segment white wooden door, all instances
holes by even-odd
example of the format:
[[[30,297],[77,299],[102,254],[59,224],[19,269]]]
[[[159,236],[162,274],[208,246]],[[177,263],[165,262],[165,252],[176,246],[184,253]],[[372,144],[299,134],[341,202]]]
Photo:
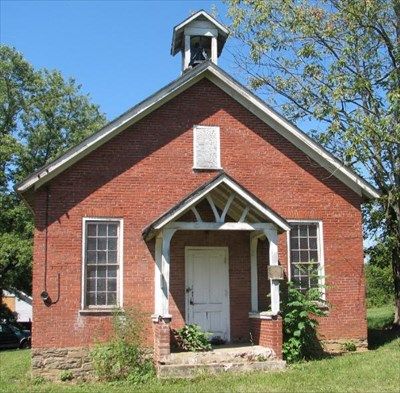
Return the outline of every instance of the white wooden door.
[[[205,248],[196,248],[186,247],[186,324],[197,324],[201,326],[203,330],[212,333],[213,337],[219,337],[225,340],[229,341],[229,273],[228,249],[223,247]]]

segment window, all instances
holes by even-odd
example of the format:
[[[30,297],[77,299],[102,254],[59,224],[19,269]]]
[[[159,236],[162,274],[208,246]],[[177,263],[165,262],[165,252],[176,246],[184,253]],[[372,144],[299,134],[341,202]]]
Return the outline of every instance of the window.
[[[320,222],[296,222],[291,223],[290,240],[290,258],[291,280],[297,284],[299,289],[304,291],[310,288],[318,287],[319,284],[322,284],[322,268],[323,264],[322,249],[322,231]]]
[[[193,132],[193,146],[194,168],[199,169],[221,169],[220,158],[220,128],[215,126],[195,126]]]
[[[85,290],[84,297],[84,306],[88,308],[93,308],[112,307],[121,305],[120,286],[120,277],[122,245],[122,221],[118,220],[91,220],[84,220],[85,235],[84,233],[84,286]]]

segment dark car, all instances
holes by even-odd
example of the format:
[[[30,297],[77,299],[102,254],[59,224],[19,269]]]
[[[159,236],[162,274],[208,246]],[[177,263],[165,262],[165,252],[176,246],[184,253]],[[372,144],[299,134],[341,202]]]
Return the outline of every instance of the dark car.
[[[29,348],[31,344],[31,336],[30,331],[23,330],[11,324],[5,323],[0,323],[0,349],[9,348]]]

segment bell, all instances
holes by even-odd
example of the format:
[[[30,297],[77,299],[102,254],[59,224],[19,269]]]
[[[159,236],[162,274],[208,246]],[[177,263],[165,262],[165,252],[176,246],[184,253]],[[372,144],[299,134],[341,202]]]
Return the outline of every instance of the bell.
[[[197,42],[196,42],[192,50],[192,54],[189,66],[194,67],[199,64],[209,59],[208,58],[205,48],[202,46]]]

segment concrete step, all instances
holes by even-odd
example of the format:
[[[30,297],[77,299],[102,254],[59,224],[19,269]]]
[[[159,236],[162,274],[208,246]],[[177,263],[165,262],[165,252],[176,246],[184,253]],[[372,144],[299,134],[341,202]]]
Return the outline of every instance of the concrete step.
[[[284,370],[286,366],[286,362],[281,360],[269,360],[265,361],[247,362],[225,363],[192,364],[169,364],[159,365],[157,372],[160,379],[177,378],[193,378],[200,375],[209,374],[215,374],[227,372],[244,372],[263,371],[267,372]]]

